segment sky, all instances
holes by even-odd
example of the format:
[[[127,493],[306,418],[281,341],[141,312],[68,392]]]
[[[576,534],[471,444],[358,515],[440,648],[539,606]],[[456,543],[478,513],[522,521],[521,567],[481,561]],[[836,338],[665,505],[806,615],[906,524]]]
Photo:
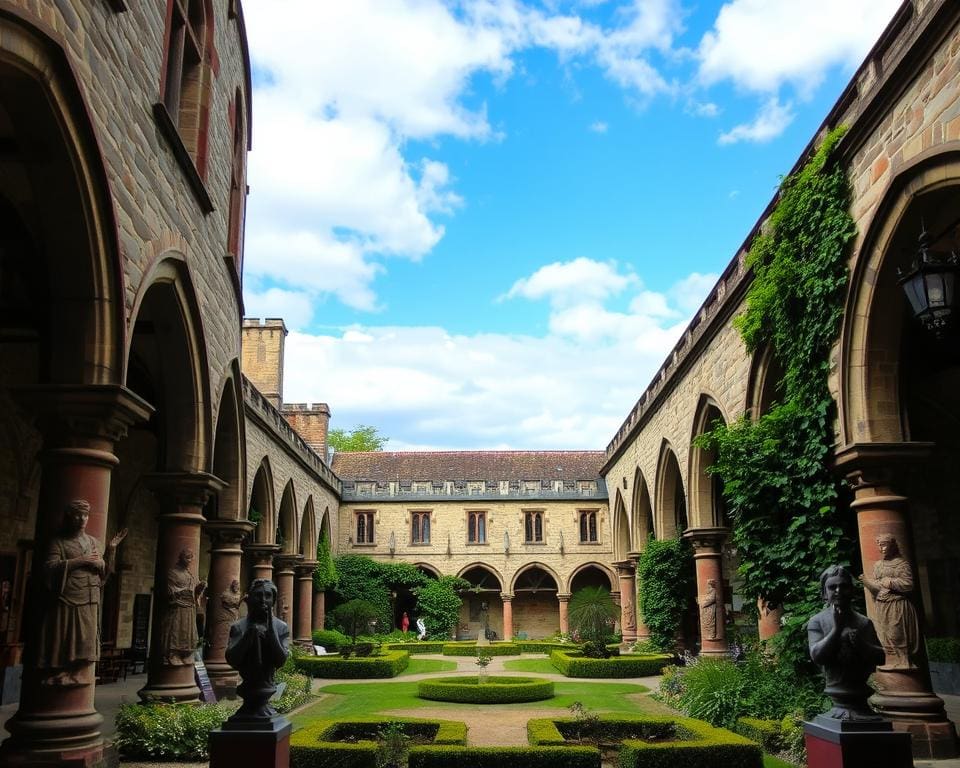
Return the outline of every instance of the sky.
[[[391,450],[521,449],[604,449],[725,268],[900,3],[894,0],[245,0],[244,9],[253,66],[253,147],[249,156],[244,278],[245,315],[283,318],[289,330],[285,352],[284,401],[329,403],[333,428],[376,425]]]

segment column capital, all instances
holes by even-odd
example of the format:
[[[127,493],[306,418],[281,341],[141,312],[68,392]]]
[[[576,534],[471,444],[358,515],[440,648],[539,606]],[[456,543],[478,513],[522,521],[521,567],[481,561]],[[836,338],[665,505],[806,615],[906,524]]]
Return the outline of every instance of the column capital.
[[[220,492],[227,485],[224,481],[214,475],[204,472],[157,472],[144,474],[143,479],[146,486],[156,494],[166,500],[172,500],[176,505],[204,506],[211,496]]]
[[[106,441],[114,443],[125,437],[130,426],[147,420],[156,409],[132,391],[121,385],[49,385],[16,391],[15,398],[36,415],[47,441],[57,446],[74,445],[83,438]]]
[[[852,488],[856,491],[868,490],[880,485],[888,486],[896,480],[904,471],[914,467],[931,456],[935,447],[933,442],[888,442],[852,443],[837,449],[834,455],[834,468],[846,477]]]
[[[630,560],[613,562],[612,565],[620,577],[632,577],[635,573],[635,563]]]
[[[274,555],[273,561],[275,569],[278,575],[283,572],[295,572],[298,566],[303,561],[303,555],[297,554],[282,553]]]
[[[571,597],[571,593],[557,593],[557,597],[558,601],[563,602],[568,602]]]
[[[256,542],[245,545],[244,550],[247,553],[258,563],[272,565],[273,559],[280,549],[279,545],[268,543],[257,543]]]
[[[256,527],[254,523],[246,520],[222,520],[218,519],[205,522],[203,528],[213,542],[214,548],[218,550],[225,549],[239,549],[242,542]]]
[[[295,565],[295,571],[299,579],[311,579],[314,571],[317,565],[318,560],[303,560]]]
[[[706,527],[708,528],[689,529],[683,533],[682,537],[690,542],[694,549],[695,556],[720,556],[720,548],[731,531],[725,527]]]
[[[505,593],[501,593],[500,595],[501,601],[506,602],[510,602],[514,599],[514,595],[513,594]]]

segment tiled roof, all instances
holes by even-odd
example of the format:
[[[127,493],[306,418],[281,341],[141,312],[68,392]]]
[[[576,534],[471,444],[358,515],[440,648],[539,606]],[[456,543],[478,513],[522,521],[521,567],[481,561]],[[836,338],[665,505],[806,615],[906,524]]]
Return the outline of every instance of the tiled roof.
[[[334,454],[332,468],[343,481],[362,480],[383,482],[394,480],[420,481],[537,480],[597,480],[605,455],[604,451],[476,451],[412,452],[344,452]]]

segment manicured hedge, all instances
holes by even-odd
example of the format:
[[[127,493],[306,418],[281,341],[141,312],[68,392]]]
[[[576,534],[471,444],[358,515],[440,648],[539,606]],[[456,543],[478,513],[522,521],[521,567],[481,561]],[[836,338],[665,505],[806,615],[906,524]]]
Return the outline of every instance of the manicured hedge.
[[[591,747],[460,747],[418,746],[410,749],[408,768],[503,768],[508,765],[520,765],[524,768],[600,768],[600,751]]]
[[[579,645],[572,643],[562,643],[554,641],[514,641],[521,649],[522,653],[538,653],[549,654],[552,650],[571,651],[579,650]]]
[[[426,641],[424,642],[408,642],[386,643],[383,647],[388,650],[401,650],[409,652],[411,654],[441,654],[445,643],[442,641]]]
[[[941,637],[937,638],[926,638],[926,642],[929,661],[940,663],[960,663],[960,638],[952,637]]]
[[[633,654],[617,656],[606,659],[595,659],[582,656],[579,651],[567,651],[553,650],[549,657],[554,667],[567,677],[588,678],[627,678],[659,675],[664,667],[671,663],[673,657],[668,654]]]
[[[513,643],[501,642],[479,647],[474,643],[447,643],[443,645],[442,650],[443,655],[454,656],[476,656],[482,651],[489,656],[497,656],[520,655],[521,651],[520,646]]]
[[[720,765],[726,768],[762,768],[762,750],[760,746],[743,737],[729,731],[713,727],[701,721],[685,718],[675,718],[677,734],[680,739],[675,741],[654,741],[624,740],[618,759],[618,768],[715,768]]]
[[[313,677],[336,679],[385,678],[393,678],[409,666],[409,652],[400,650],[383,652],[377,656],[345,659],[337,656],[308,656],[296,658],[295,663],[298,670]]]
[[[554,682],[545,679],[524,677],[489,677],[481,685],[476,675],[469,677],[446,677],[423,680],[418,683],[418,696],[430,700],[477,704],[497,704],[538,701],[554,697]]]
[[[653,716],[627,716],[602,717],[593,723],[584,723],[569,717],[560,718],[530,719],[527,724],[528,742],[533,745],[546,746],[563,746],[577,743],[578,733],[583,739],[598,740],[606,743],[623,741],[628,738],[654,739],[659,740],[672,738],[676,732],[676,725],[673,719]]]
[[[737,719],[733,731],[760,745],[769,752],[781,752],[785,747],[781,721],[773,720],[767,720],[749,717],[742,717]]]
[[[410,735],[422,735],[434,729],[433,745],[463,745],[466,741],[467,726],[461,722],[441,720],[423,720],[411,718],[357,717],[346,720],[319,719],[292,733],[290,741],[290,768],[373,768],[377,768],[377,743],[372,739],[362,739],[354,744],[327,740],[347,733],[354,737],[372,735],[382,726],[390,722],[402,722]]]

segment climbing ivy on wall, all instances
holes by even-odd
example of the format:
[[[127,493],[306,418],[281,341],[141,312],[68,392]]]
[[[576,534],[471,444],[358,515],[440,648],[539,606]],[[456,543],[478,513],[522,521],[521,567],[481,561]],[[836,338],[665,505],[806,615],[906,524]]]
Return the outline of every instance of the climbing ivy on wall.
[[[639,610],[645,624],[650,632],[650,641],[662,650],[673,650],[675,639],[690,599],[689,589],[694,577],[693,553],[688,543],[680,539],[660,540],[650,539],[638,561],[639,597]]]
[[[334,587],[338,582],[338,577],[335,565],[331,554],[329,542],[326,532],[322,532],[318,541],[317,556],[317,563],[313,575],[313,582],[314,586],[319,592]]]
[[[762,233],[754,239],[747,260],[754,272],[745,312],[734,320],[750,353],[769,344],[784,373],[779,389],[780,401],[753,422],[747,416],[728,426],[718,425],[696,441],[717,453],[711,472],[720,475],[733,526],[733,539],[740,555],[744,591],[784,607],[787,622],[776,640],[781,658],[798,666],[808,663],[802,623],[822,605],[816,577],[828,564],[849,562],[852,541],[845,531],[851,515],[837,506],[838,486],[828,467],[835,407],[828,387],[829,355],[839,331],[848,276],[846,261],[856,230],[849,212],[850,190],[844,167],[834,161],[834,151],[843,134],[842,127],[829,134],[812,159],[797,173],[782,182],[779,201]]]

